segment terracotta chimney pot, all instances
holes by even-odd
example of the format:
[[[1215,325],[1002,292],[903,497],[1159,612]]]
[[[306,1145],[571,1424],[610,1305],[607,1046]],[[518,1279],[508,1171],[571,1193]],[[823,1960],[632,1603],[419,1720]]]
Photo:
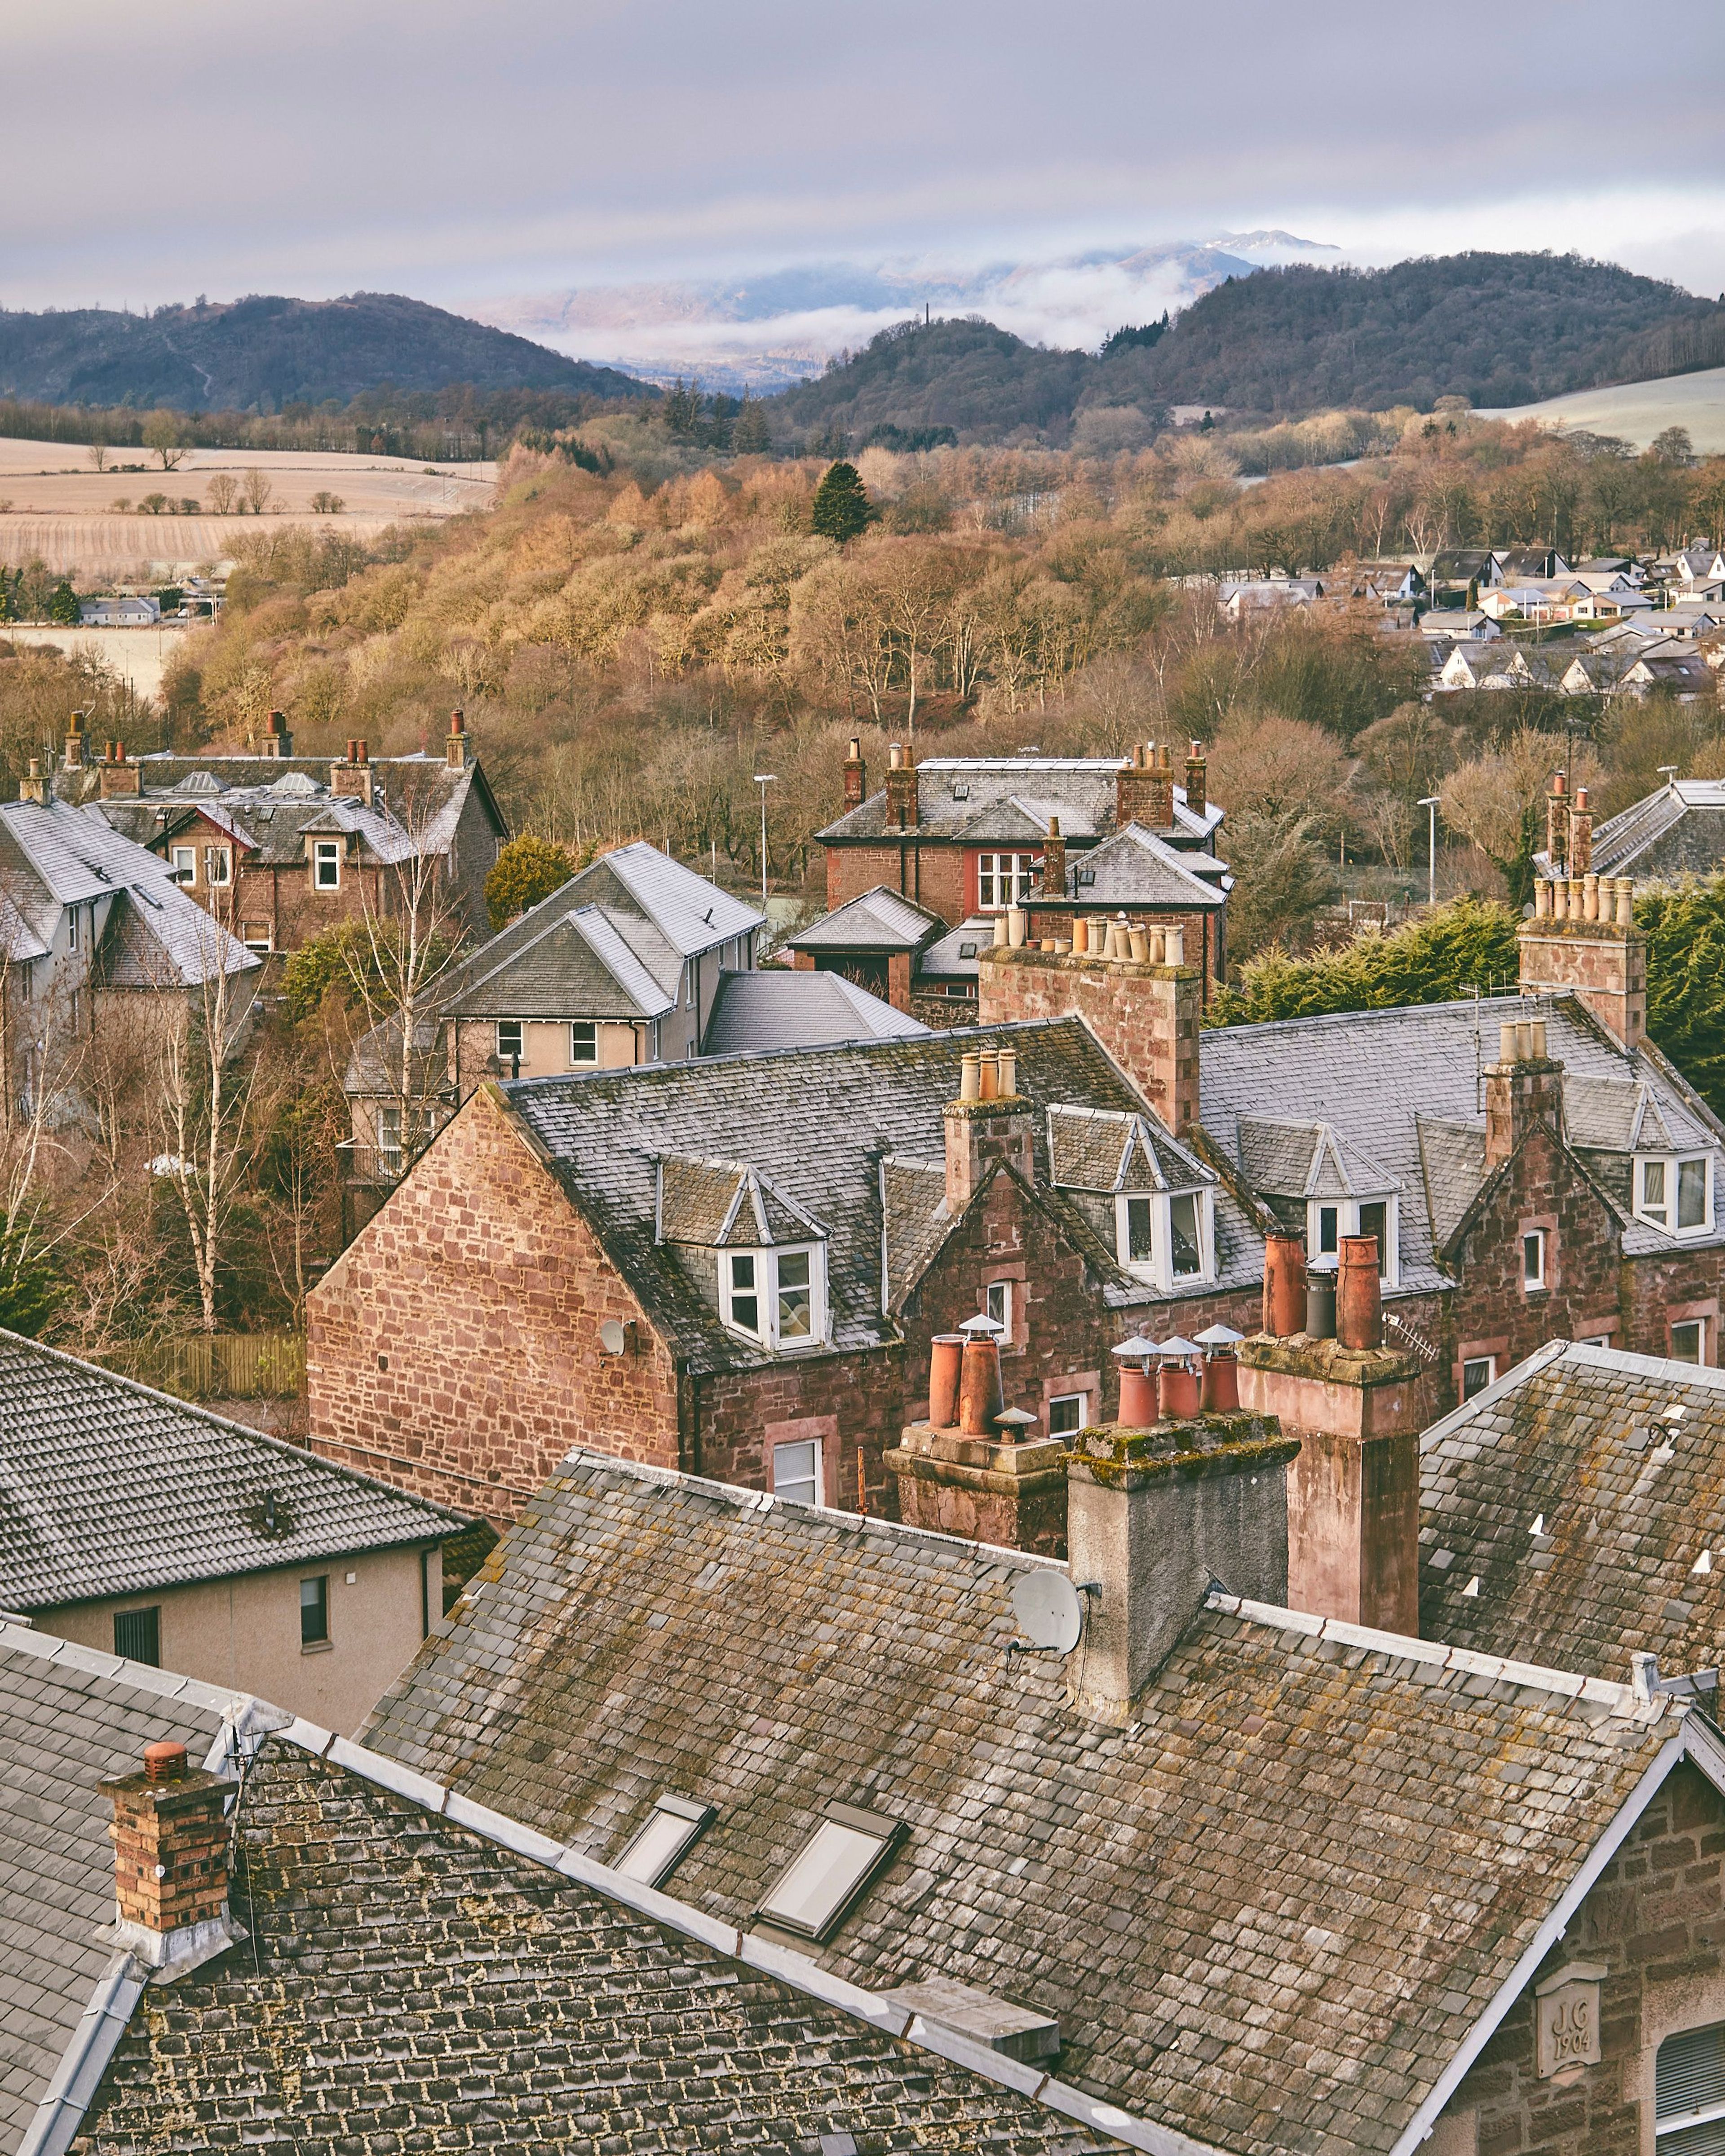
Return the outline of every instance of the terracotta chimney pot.
[[[1376,1349],[1383,1344],[1381,1285],[1378,1240],[1374,1235],[1340,1237],[1337,1306],[1337,1337],[1344,1347],[1355,1349]]]
[[[1304,1330],[1307,1280],[1304,1245],[1296,1235],[1272,1232],[1266,1236],[1263,1314],[1264,1332],[1276,1337],[1288,1338]]]
[[[962,1363],[966,1339],[963,1334],[936,1336],[931,1342],[931,1354],[928,1419],[932,1426],[948,1429],[957,1423]]]
[[[959,1428],[965,1435],[984,1437],[996,1436],[995,1419],[1004,1409],[999,1342],[988,1333],[972,1333],[966,1336],[962,1357],[959,1395]]]

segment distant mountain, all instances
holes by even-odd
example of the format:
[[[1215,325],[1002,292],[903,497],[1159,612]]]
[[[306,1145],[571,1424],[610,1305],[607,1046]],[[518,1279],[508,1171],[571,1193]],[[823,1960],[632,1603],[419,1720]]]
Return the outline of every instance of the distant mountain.
[[[347,401],[386,383],[400,391],[433,391],[460,382],[484,390],[543,388],[614,399],[652,394],[647,384],[626,374],[582,362],[506,331],[401,295],[360,293],[326,302],[257,295],[230,304],[166,307],[145,316],[100,310],[0,314],[0,393],[59,403],[272,412],[292,402]]]
[[[1491,407],[1519,403],[1610,381],[1634,379],[1725,362],[1725,307],[1608,264],[1551,255],[1466,254],[1371,271],[1290,264],[1232,275],[1175,316],[1166,332],[1111,339],[1104,355],[1040,349],[991,324],[949,321],[898,325],[822,376],[771,400],[768,412],[777,439],[832,439],[842,434],[860,448],[880,428],[912,434],[944,426],[967,439],[1001,439],[1019,430],[1062,444],[1086,411],[1104,408],[1153,419],[1170,407],[1204,407],[1278,418],[1337,406],[1382,410],[1403,403],[1425,409],[1446,393]],[[1272,244],[1283,235],[1250,234],[1245,242]]]
[[[879,330],[913,316],[978,314],[1027,342],[1095,349],[1112,330],[1183,308],[1227,278],[1249,276],[1261,263],[1337,259],[1338,249],[1281,232],[1256,232],[1199,246],[1186,241],[963,267],[934,262],[823,263],[729,280],[588,287],[475,305],[477,316],[584,357],[609,360],[658,382],[696,375],[709,389],[769,391],[819,375],[831,357],[863,346]]]

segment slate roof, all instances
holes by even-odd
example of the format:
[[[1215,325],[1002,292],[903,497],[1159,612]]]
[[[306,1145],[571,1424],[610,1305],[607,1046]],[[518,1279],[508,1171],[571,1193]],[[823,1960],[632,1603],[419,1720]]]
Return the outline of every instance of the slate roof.
[[[177,1739],[200,1761],[215,1738],[233,1696],[170,1672],[147,1669],[0,1620],[0,1904],[6,1919],[0,1929],[0,2156],[14,2156],[113,1950],[95,1935],[113,1914],[114,1881],[110,1806],[95,1785],[102,1774],[136,1769],[146,1743]]]
[[[1725,783],[1716,780],[1676,780],[1595,827],[1593,837],[1593,867],[1598,874],[1674,876],[1686,873],[1711,874],[1725,863]]]
[[[23,1611],[308,1562],[312,1558],[441,1540],[467,1523],[460,1516],[18,1335],[0,1331],[0,1600]]]
[[[1116,829],[1117,774],[1127,767],[1127,758],[1060,758],[1029,755],[1004,758],[929,758],[916,766],[918,839],[981,843],[996,839],[1038,846],[1045,838],[1050,814],[1058,815],[1065,839],[1082,845]],[[883,789],[816,834],[821,840],[854,841],[901,835],[886,824],[886,793]],[[1188,808],[1183,786],[1173,786],[1174,829],[1193,844],[1205,843],[1224,820],[1223,811],[1212,802],[1200,814]]]
[[[1306,1123],[1243,1116],[1237,1122],[1238,1153],[1243,1174],[1254,1188],[1267,1194],[1305,1199],[1345,1196],[1379,1197],[1394,1187],[1395,1178],[1389,1169],[1323,1122]]]
[[[906,1845],[817,1955],[837,1975],[877,1989],[941,1975],[1002,1995],[1059,2021],[1062,2078],[1126,2112],[1244,2156],[1389,2148],[1525,1954],[1537,1957],[1563,1889],[1682,1722],[1670,1700],[1639,1705],[1629,1688],[1470,1661],[1454,1650],[1209,1596],[1127,1727],[1104,1726],[1070,1710],[1059,1661],[1011,1656],[1013,1579],[1050,1561],[793,1504],[577,1451],[526,1511],[470,1589],[454,1630],[428,1645],[371,1718],[367,1743],[602,1860],[614,1856],[665,1789],[712,1804],[718,1815],[668,1882],[689,1907],[747,1927],[764,1892],[834,1799],[902,1821]]]
[[[711,1055],[809,1047],[849,1040],[917,1036],[929,1031],[928,1027],[838,973],[799,971],[727,972],[721,975],[702,1042],[702,1054]]]
[[[882,886],[876,886],[832,911],[785,941],[785,947],[793,950],[885,951],[916,951],[945,927],[942,916]]]
[[[1202,1128],[1224,1155],[1244,1159],[1251,1129],[1273,1106],[1286,1120],[1326,1124],[1347,1152],[1379,1164],[1399,1195],[1399,1293],[1444,1287],[1450,1277],[1437,1254],[1447,1239],[1441,1222],[1457,1219],[1479,1187],[1476,1180],[1457,1209],[1470,1151],[1455,1134],[1466,1128],[1483,1132],[1483,1103],[1477,1072],[1495,1058],[1501,1021],[1527,1018],[1535,1007],[1517,995],[1207,1029],[1202,1037],[1199,1076]],[[1584,1103],[1597,1080],[1645,1086],[1679,1142],[1725,1155],[1725,1136],[1694,1091],[1651,1045],[1626,1052],[1571,997],[1542,1000],[1551,1055],[1565,1065],[1565,1085],[1579,1081]],[[1631,1256],[1676,1249],[1678,1240],[1628,1214],[1626,1204],[1619,1207],[1624,1252]],[[1694,1240],[1708,1245],[1725,1240],[1725,1208],[1715,1233]]]
[[[198,2156],[242,2145],[295,2151],[485,2147],[685,2156],[723,2147],[817,2156],[829,2148],[922,2149],[990,2156],[1052,2156],[1117,2145],[1018,2088],[968,2070],[899,2033],[908,2017],[870,2000],[850,2012],[644,1911],[669,1906],[613,1878],[602,1888],[555,1869],[558,1850],[490,1820],[490,1835],[429,1810],[433,1792],[397,1794],[366,1773],[388,1767],[347,1748],[327,1762],[306,1754],[319,1734],[300,1726],[263,1743],[238,1804],[237,1912],[252,1938],[152,1994],[121,2040],[74,2150],[92,2156]]]
[[[1048,1140],[1052,1180],[1057,1186],[1107,1195],[1127,1191],[1189,1190],[1219,1183],[1215,1173],[1177,1142],[1154,1116],[1055,1106],[1047,1111]]]
[[[934,940],[922,952],[914,969],[916,978],[979,978],[977,949],[993,941],[993,916],[973,916]]]
[[[665,1154],[751,1164],[827,1228],[831,1347],[861,1348],[897,1337],[881,1308],[882,1201],[879,1166],[884,1157],[933,1163],[943,1158],[942,1110],[959,1092],[963,1054],[1006,1040],[1018,1051],[1018,1089],[1036,1105],[1036,1176],[1046,1184],[1049,1168],[1042,1109],[1055,1102],[1147,1114],[1148,1109],[1079,1019],[1065,1019],[1007,1027],[947,1029],[908,1037],[504,1084],[495,1094],[545,1152],[553,1173],[583,1212],[653,1320],[663,1327],[696,1371],[760,1363],[770,1354],[719,1323],[710,1260],[654,1240],[656,1161]],[[1224,1189],[1216,1203],[1218,1259],[1224,1286],[1261,1280],[1262,1240]],[[1151,1291],[1097,1252],[1106,1291],[1123,1302],[1151,1300]],[[901,1231],[919,1240],[933,1229],[927,1220]]]
[[[1224,863],[1208,855],[1175,848],[1138,824],[1131,824],[1067,862],[1065,899],[1081,907],[1125,904],[1158,904],[1203,910],[1222,908],[1233,880]]]
[[[1421,1625],[1468,1645],[1532,1658],[1561,1652],[1567,1666],[1588,1674],[1622,1676],[1632,1650],[1654,1652],[1668,1675],[1720,1666],[1725,1653],[1725,1372],[1581,1343],[1552,1342],[1435,1425],[1422,1438]],[[1710,1568],[1694,1569],[1705,1550]]]

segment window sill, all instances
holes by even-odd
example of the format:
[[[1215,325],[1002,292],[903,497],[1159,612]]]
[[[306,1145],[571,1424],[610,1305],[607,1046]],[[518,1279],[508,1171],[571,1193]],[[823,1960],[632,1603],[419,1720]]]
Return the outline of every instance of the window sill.
[[[313,1642],[302,1642],[300,1651],[302,1656],[320,1654],[332,1651],[334,1644],[332,1640],[326,1640]]]
[[[1529,1299],[1544,1296],[1550,1292],[1549,1285],[1543,1283],[1524,1283],[1522,1289],[1524,1298]]]

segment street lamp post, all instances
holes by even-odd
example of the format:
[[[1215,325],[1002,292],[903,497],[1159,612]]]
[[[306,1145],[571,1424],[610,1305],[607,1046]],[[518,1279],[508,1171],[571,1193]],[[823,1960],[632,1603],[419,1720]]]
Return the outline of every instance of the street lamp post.
[[[762,911],[764,918],[767,911],[768,896],[767,819],[767,786],[777,781],[777,775],[756,773],[753,780],[760,788],[760,855]]]
[[[1429,811],[1429,906],[1435,907],[1435,832],[1436,814],[1440,801],[1440,797],[1422,797],[1417,805],[1426,806]]]

